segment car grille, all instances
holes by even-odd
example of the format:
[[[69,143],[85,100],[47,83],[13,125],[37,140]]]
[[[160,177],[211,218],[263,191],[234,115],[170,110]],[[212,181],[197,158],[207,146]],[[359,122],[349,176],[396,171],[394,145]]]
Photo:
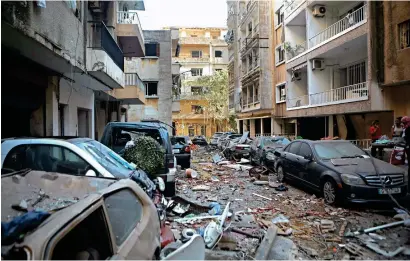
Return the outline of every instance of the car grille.
[[[388,186],[395,186],[400,185],[404,183],[404,175],[402,174],[394,174],[390,175],[380,175],[380,178],[378,175],[366,176],[365,178],[369,186],[377,186],[382,187],[383,185]]]

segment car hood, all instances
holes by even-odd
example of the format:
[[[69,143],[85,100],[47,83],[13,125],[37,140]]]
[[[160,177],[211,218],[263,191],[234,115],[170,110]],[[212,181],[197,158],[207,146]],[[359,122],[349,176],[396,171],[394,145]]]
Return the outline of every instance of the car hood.
[[[364,177],[370,175],[377,175],[376,168],[380,175],[393,174],[404,173],[404,171],[400,168],[392,165],[383,161],[376,159],[366,158],[355,158],[353,159],[340,159],[326,160],[322,160],[321,163],[331,169],[340,173],[357,174]]]

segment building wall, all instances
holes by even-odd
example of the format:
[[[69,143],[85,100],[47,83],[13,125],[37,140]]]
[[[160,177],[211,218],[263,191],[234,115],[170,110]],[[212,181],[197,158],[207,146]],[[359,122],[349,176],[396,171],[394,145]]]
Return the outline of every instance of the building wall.
[[[384,84],[392,84],[404,81],[410,81],[410,48],[400,49],[399,46],[399,33],[398,24],[410,19],[410,2],[406,1],[383,1],[384,31]]]
[[[210,50],[209,45],[184,45],[182,46],[181,47],[179,57],[192,57],[192,51],[202,51],[202,56],[203,58],[210,57]]]

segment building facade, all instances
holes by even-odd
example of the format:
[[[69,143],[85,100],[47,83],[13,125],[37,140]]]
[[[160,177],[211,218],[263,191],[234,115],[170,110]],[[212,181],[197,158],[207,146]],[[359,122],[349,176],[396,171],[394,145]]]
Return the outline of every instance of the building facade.
[[[238,118],[237,122],[239,132],[250,131],[250,136],[265,134],[271,134],[275,127],[272,112],[274,109],[272,86],[272,71],[271,64],[272,54],[270,51],[272,43],[271,28],[271,9],[272,3],[269,1],[262,1],[248,0],[246,1],[228,1],[228,34],[226,39],[229,44],[229,71],[230,108],[236,113]]]
[[[226,33],[226,28],[198,28],[170,27],[179,32],[179,44],[178,51],[172,60],[174,66],[179,66],[179,78],[183,85],[174,92],[174,99],[172,109],[172,117],[176,135],[190,135],[188,136],[203,135],[209,137],[216,131],[222,131],[227,128],[227,124],[218,125],[208,114],[206,109],[207,103],[203,95],[206,90],[206,86],[191,86],[186,83],[199,77],[213,74],[219,70],[226,70],[228,62],[228,52],[227,45],[223,38]]]
[[[140,24],[128,33],[124,34],[113,28],[120,28],[122,14],[120,10],[144,10],[143,1],[106,2],[56,1],[37,1],[35,2],[2,2],[2,48],[3,58],[10,63],[2,68],[2,73],[9,76],[2,78],[3,87],[2,94],[2,119],[4,123],[2,129],[2,138],[21,136],[78,136],[98,138],[107,122],[114,119],[119,119],[121,100],[109,94],[116,90],[125,89],[124,64],[124,56],[144,56],[143,40],[138,31]],[[13,87],[8,87],[8,82],[13,83]]]

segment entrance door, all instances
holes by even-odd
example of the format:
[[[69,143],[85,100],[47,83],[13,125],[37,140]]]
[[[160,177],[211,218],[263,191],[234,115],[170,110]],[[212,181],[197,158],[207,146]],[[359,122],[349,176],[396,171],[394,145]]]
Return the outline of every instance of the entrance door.
[[[91,137],[90,132],[90,111],[86,109],[82,109],[78,108],[78,114],[77,112],[78,120],[78,136],[81,137]]]

